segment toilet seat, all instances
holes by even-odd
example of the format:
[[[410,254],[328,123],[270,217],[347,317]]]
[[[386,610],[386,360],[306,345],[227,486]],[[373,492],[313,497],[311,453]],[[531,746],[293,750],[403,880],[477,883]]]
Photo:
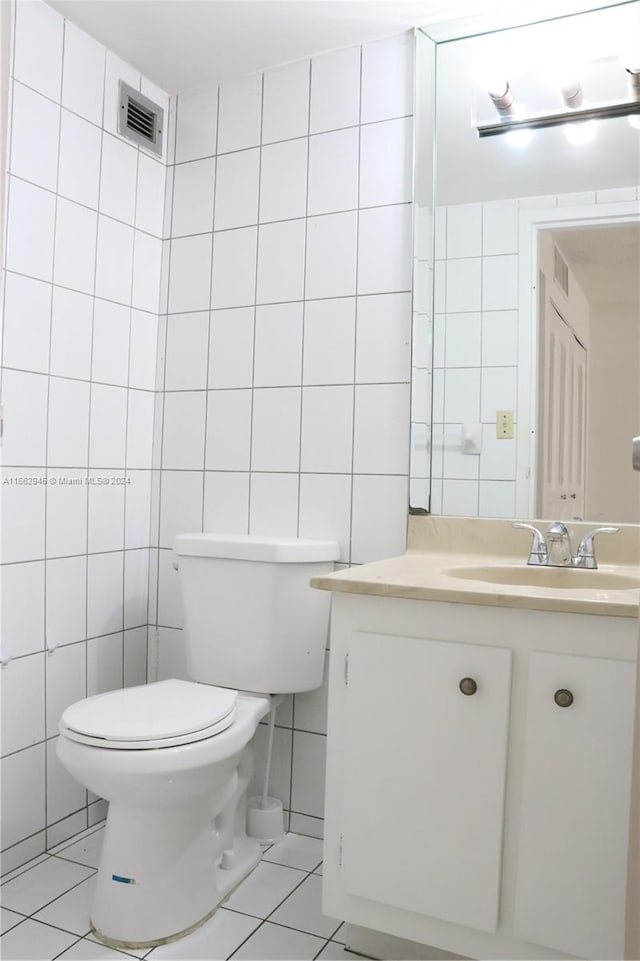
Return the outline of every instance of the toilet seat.
[[[96,695],[73,704],[64,711],[59,726],[60,732],[70,739],[92,746],[113,749],[143,750],[163,748],[192,743],[215,736],[233,725],[238,691],[175,679],[171,679]]]

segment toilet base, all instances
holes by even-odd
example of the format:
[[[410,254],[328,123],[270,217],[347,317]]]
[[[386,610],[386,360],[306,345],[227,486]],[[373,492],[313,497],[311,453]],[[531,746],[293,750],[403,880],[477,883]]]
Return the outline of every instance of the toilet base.
[[[232,894],[235,889],[260,862],[262,852],[258,843],[249,837],[237,838],[234,848],[233,866],[225,869],[219,867],[218,876],[220,882],[217,886],[216,894],[219,898],[215,905],[201,918],[189,926],[175,933],[162,938],[142,941],[131,941],[115,939],[106,935],[91,922],[91,930],[94,937],[109,947],[122,950],[131,949],[135,950],[148,949],[177,941],[191,934],[212,918],[225,900]]]

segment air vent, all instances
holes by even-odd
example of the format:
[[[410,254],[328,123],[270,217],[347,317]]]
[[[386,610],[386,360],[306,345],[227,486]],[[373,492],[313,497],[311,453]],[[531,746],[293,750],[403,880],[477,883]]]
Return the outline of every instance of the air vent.
[[[120,79],[119,84],[119,119],[118,130],[121,135],[139,145],[160,156],[162,155],[163,132],[163,122],[164,112],[161,107]]]
[[[554,246],[554,279],[566,296],[569,297],[569,273],[568,266],[561,254],[558,248]]]

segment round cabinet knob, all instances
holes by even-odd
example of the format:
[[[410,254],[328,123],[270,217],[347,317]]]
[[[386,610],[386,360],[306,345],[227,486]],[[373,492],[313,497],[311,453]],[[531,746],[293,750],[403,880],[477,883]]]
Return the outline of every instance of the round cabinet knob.
[[[478,687],[477,683],[474,679],[469,677],[464,677],[459,683],[459,688],[462,693],[467,696],[470,696],[476,693]]]
[[[559,707],[566,708],[571,706],[574,701],[574,697],[571,691],[567,689],[558,689],[554,695],[554,701]]]

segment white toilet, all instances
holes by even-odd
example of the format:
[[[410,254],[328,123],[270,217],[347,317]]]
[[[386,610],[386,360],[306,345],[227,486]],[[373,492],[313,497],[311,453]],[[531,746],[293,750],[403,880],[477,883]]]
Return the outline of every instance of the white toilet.
[[[309,588],[309,578],[331,570],[339,552],[336,542],[237,535],[197,534],[179,536],[175,542],[185,621],[183,635],[190,681],[171,679],[91,697],[70,706],[62,714],[57,751],[62,764],[84,786],[110,803],[91,916],[94,933],[108,945],[147,948],[183,936],[207,919],[221,901],[260,860],[260,846],[246,834],[246,790],[251,777],[252,759],[249,743],[260,720],[271,710],[274,695],[310,690],[321,686],[327,633],[329,595]]]

